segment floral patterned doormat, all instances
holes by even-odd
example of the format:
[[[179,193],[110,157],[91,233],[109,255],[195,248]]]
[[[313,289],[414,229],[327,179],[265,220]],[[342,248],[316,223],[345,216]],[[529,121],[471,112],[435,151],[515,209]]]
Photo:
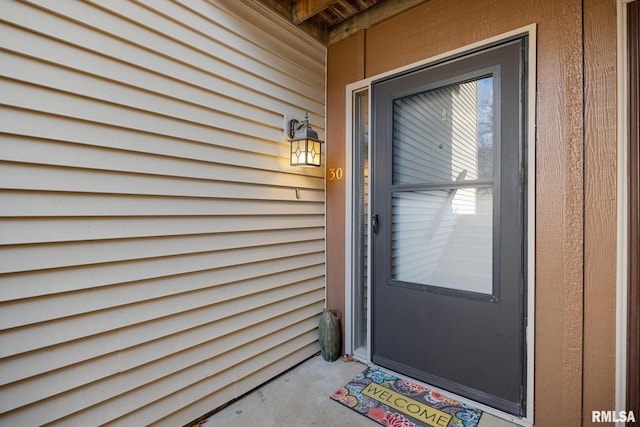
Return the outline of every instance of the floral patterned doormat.
[[[458,401],[450,398],[424,387],[374,368],[368,368],[343,387],[334,393],[331,398],[384,426],[401,427],[476,427],[483,412]]]

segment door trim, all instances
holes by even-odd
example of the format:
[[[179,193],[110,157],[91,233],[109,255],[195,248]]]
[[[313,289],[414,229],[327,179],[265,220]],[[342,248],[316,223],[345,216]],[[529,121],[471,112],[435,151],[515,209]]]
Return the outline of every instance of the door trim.
[[[640,7],[640,0],[618,0],[617,5],[618,27],[618,63],[618,218],[618,255],[617,270],[616,369],[616,410],[640,412],[640,395],[637,390],[640,382],[640,369],[638,359],[640,351],[639,330],[640,309],[638,305],[640,273],[637,263],[640,249],[638,221],[640,217],[640,191],[638,163],[640,159],[638,143],[638,82],[630,79],[640,66],[637,59],[638,49],[637,41],[630,46],[631,37],[636,37],[638,22],[634,21],[635,28],[629,28],[629,5],[635,1],[634,8]]]
[[[618,105],[617,114],[618,118],[617,129],[618,166],[617,185],[617,244],[616,331],[616,365],[615,408],[618,412],[634,409],[627,406],[627,394],[628,377],[629,347],[626,340],[629,336],[628,321],[631,314],[629,310],[629,286],[631,278],[629,273],[630,241],[629,235],[631,231],[630,224],[631,190],[629,180],[630,144],[629,135],[630,125],[628,67],[628,41],[629,33],[627,23],[627,4],[637,0],[617,0],[617,101]]]
[[[537,48],[537,24],[530,24],[459,48],[392,70],[346,85],[345,90],[346,107],[345,134],[346,157],[345,162],[345,218],[352,218],[354,214],[353,197],[353,94],[366,88],[371,95],[371,83],[382,78],[398,74],[411,69],[437,62],[445,58],[455,56],[522,35],[528,35],[528,80],[527,84],[528,96],[526,125],[528,146],[526,154],[529,160],[527,179],[529,190],[527,194],[527,248],[528,266],[527,277],[526,364],[527,397],[525,417],[519,418],[458,396],[461,401],[470,403],[486,412],[506,420],[525,426],[532,426],[534,422],[534,392],[535,318],[535,218],[536,134],[535,130],[536,114],[536,96],[537,68],[536,64]],[[371,348],[370,344],[371,318],[367,318],[367,350],[356,353],[353,347],[353,325],[354,303],[352,285],[354,278],[354,272],[352,268],[353,232],[350,221],[346,221],[345,237],[345,352],[364,363],[371,364]],[[369,282],[368,291],[368,313],[371,313],[371,287]],[[368,127],[371,135],[371,120]],[[372,244],[368,244],[369,252]],[[370,251],[367,259],[371,259]]]
[[[627,4],[628,18],[627,50],[629,85],[627,90],[629,95],[628,105],[629,111],[628,139],[630,163],[631,167],[629,172],[630,186],[629,202],[630,206],[629,214],[630,236],[629,259],[633,260],[629,264],[628,301],[628,314],[627,383],[627,410],[631,410],[638,414],[640,413],[640,313],[640,273],[637,259],[640,255],[640,231],[638,227],[640,220],[640,185],[639,180],[640,144],[640,121],[638,117],[640,113],[639,82],[637,77],[640,72],[640,62],[638,58],[640,51],[640,0]]]

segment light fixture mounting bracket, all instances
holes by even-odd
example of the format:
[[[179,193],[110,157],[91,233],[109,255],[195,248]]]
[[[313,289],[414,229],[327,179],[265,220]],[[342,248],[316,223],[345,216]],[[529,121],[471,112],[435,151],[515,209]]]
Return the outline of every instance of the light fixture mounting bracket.
[[[300,124],[299,120],[295,119],[291,119],[289,122],[289,125],[288,134],[290,138],[293,138],[297,129],[299,122]]]

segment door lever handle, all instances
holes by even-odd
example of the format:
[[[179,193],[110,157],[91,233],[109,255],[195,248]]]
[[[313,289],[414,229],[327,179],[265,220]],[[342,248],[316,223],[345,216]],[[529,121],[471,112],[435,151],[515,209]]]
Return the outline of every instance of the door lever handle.
[[[371,225],[372,231],[374,235],[377,235],[379,230],[379,218],[377,214],[373,214],[371,218]]]

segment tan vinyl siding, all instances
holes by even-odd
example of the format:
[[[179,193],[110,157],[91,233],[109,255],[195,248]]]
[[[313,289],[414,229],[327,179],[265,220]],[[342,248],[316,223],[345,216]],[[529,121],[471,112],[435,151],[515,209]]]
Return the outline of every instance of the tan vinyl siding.
[[[323,169],[290,168],[284,119],[302,117],[308,110],[311,123],[324,136],[325,48],[248,0],[114,1],[33,1],[3,1],[0,23],[0,425],[185,425],[317,352],[317,320],[325,298],[325,201]]]

